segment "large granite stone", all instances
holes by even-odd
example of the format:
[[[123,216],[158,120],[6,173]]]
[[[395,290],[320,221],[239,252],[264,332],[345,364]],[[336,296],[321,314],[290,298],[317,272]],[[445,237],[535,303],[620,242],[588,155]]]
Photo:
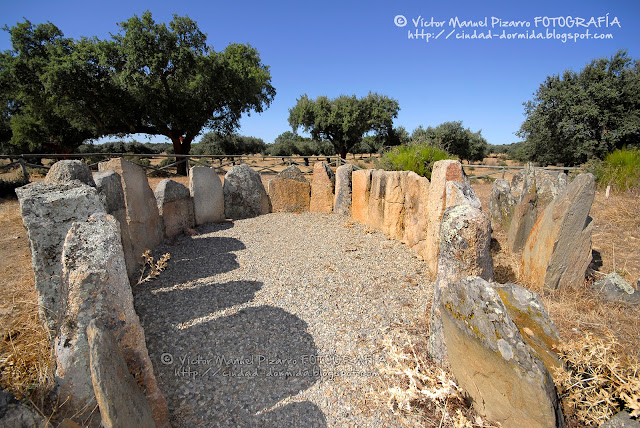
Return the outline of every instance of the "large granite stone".
[[[189,174],[189,188],[192,199],[193,197],[195,222],[198,225],[214,222],[221,222],[225,220],[225,199],[221,180],[220,179],[213,168],[205,167],[191,167]]]
[[[260,178],[260,174],[245,164],[232,166],[225,176],[223,186],[225,206],[225,213],[227,218],[235,219],[248,218],[266,214],[271,212],[271,204],[269,198]]]
[[[311,186],[297,166],[292,165],[276,175],[268,184],[268,192],[271,202],[273,212],[290,212],[299,213],[309,211],[310,202]]]

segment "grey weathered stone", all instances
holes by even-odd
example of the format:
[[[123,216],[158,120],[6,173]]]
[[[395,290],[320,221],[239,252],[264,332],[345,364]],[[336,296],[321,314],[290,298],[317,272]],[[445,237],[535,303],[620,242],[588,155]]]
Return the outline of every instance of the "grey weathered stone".
[[[506,308],[509,315],[516,325],[525,341],[535,352],[548,369],[550,373],[554,373],[554,369],[562,368],[562,363],[556,352],[560,343],[560,336],[557,328],[551,319],[539,295],[516,284],[511,283],[503,284],[492,283]]]
[[[448,181],[446,184],[446,207],[450,207],[456,205],[468,205],[481,210],[481,203],[469,181],[465,179],[461,182],[453,181]]]
[[[565,284],[580,284],[584,280],[586,270],[591,259],[591,238],[593,223],[589,214],[595,195],[595,181],[592,174],[580,174],[568,186],[566,190],[548,206],[533,228],[526,243],[522,256],[521,272],[524,280],[535,286],[542,288],[554,290]]]
[[[189,190],[183,185],[175,181],[168,179],[164,179],[158,184],[154,193],[156,198],[159,212],[163,222],[165,236],[172,237],[185,232],[188,229],[193,228],[195,224],[194,209],[194,205]]]
[[[99,164],[99,171],[114,170],[120,175],[125,199],[128,226],[134,255],[138,261],[146,250],[151,250],[161,243],[165,237],[154,194],[150,187],[145,173],[142,167],[121,158],[115,158]]]
[[[551,375],[541,360],[532,352],[520,333],[495,289],[486,281],[478,277],[466,277],[449,284],[442,292],[441,309],[444,335],[451,369],[458,383],[470,396],[479,414],[499,423],[504,427],[563,427],[563,418]]]
[[[614,415],[611,419],[600,425],[600,428],[640,428],[640,423],[637,419],[632,419],[629,413],[625,411],[620,411]]]
[[[44,419],[37,414],[34,410],[16,400],[11,393],[5,391],[0,388],[0,427],[13,428],[44,428],[49,426]]]
[[[60,184],[74,180],[78,180],[81,182],[90,186],[95,187],[96,185],[92,176],[92,172],[88,165],[80,160],[61,160],[52,165],[45,178],[45,182],[53,184]]]
[[[75,181],[64,183],[54,184],[43,182],[32,183],[16,190],[20,205],[22,218],[28,234],[35,277],[35,283],[41,315],[48,328],[53,331],[53,337],[57,334],[59,317],[62,311],[61,281],[60,277],[62,272],[61,257],[64,240],[73,222],[86,220],[91,214],[105,212],[103,199],[95,188]]]
[[[517,202],[508,231],[508,248],[513,252],[521,251],[532,229],[540,215],[548,205],[566,188],[567,180],[566,174],[555,171],[551,171],[533,167],[532,163],[528,163],[525,168],[519,171],[512,179],[511,192]]]
[[[489,205],[489,215],[492,225],[495,229],[500,228],[503,230],[508,231],[511,221],[516,203],[515,197],[511,194],[511,189],[508,181],[503,179],[496,179],[493,184],[490,196]]]
[[[154,420],[158,426],[168,426],[168,411],[165,399],[158,388],[146,347],[144,333],[134,308],[132,292],[127,278],[118,224],[112,216],[102,213],[91,216],[87,221],[73,223],[67,235],[62,253],[62,294],[65,298],[63,317],[55,346],[57,365],[56,375],[61,401],[69,400],[69,406],[80,411],[91,408],[96,402],[90,371],[90,351],[86,330],[91,320],[98,319],[113,333],[124,355],[129,370],[135,377],[136,382],[142,387],[153,411]]]
[[[121,237],[128,277],[133,282],[141,261],[140,257],[135,255],[129,232],[129,228],[127,220],[127,215],[123,189],[120,175],[112,170],[108,170],[95,173],[94,178],[98,192],[104,196],[106,212],[114,216],[120,226]]]
[[[334,192],[335,182],[335,175],[329,166],[329,165],[324,162],[316,162],[314,165],[313,176],[311,186],[311,190],[310,211],[315,212],[322,212],[329,213],[333,211]]]
[[[436,272],[438,265],[438,253],[440,234],[440,225],[443,213],[447,207],[446,192],[447,182],[452,181],[463,182],[467,179],[460,162],[453,160],[443,160],[435,162],[433,167],[429,189],[429,202],[427,206],[427,230],[421,255],[431,272]]]
[[[252,169],[246,164],[232,166],[225,176],[223,188],[224,194],[225,213],[227,218],[237,219],[253,217],[269,213],[271,210],[271,204],[269,198],[261,180],[260,174]]]
[[[309,211],[310,202],[311,186],[297,166],[292,165],[276,175],[268,184],[268,192],[272,207],[272,212],[293,212],[297,213]]]
[[[402,240],[404,236],[404,211],[406,180],[409,171],[394,171],[374,170],[372,173],[367,220],[365,224],[377,229],[398,240]]]
[[[221,180],[213,168],[205,167],[191,167],[189,174],[189,189],[194,205],[194,212],[196,225],[206,224],[212,222],[221,222],[225,220],[225,199]]]
[[[603,297],[607,301],[623,302],[637,305],[640,304],[640,292],[633,287],[618,274],[613,272],[596,282],[592,284],[592,289]]]
[[[334,207],[333,209],[334,213],[341,215],[351,215],[352,195],[352,175],[354,168],[352,164],[346,164],[336,168],[335,181],[335,186]]]
[[[107,329],[99,319],[94,319],[89,322],[86,332],[89,344],[91,378],[101,417],[103,428],[128,428],[155,427],[150,406],[146,398],[134,380],[128,369],[124,356],[111,331]]]
[[[438,268],[431,311],[430,334],[428,342],[429,353],[441,365],[447,366],[447,354],[442,327],[440,308],[440,302],[442,293],[451,283],[463,277],[474,275],[491,281],[493,275],[493,264],[490,249],[491,232],[489,219],[486,214],[477,208],[466,205],[457,205],[446,209],[442,218],[440,231]]]

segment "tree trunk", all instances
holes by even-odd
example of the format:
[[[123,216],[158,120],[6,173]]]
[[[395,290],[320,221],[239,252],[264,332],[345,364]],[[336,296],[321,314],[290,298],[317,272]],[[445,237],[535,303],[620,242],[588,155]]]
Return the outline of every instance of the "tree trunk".
[[[346,159],[347,155],[347,151],[346,147],[341,147],[339,150],[339,154],[341,158],[342,159]]]
[[[188,155],[190,151],[191,143],[193,138],[188,137],[184,138],[180,137],[176,137],[170,136],[173,144],[174,152],[177,155]],[[184,158],[176,157],[176,161],[178,162],[176,166],[178,175],[187,176],[188,174],[188,159]]]

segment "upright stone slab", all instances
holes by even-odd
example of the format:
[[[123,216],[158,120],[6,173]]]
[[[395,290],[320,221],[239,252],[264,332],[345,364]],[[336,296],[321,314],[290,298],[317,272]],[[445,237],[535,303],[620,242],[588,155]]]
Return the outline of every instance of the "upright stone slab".
[[[352,210],[351,215],[353,220],[357,221],[363,224],[368,224],[368,211],[371,188],[372,170],[368,169],[369,170],[357,170],[352,173]]]
[[[464,179],[462,182],[450,181],[446,183],[446,207],[449,207],[457,205],[468,205],[481,210],[481,203],[469,181]]]
[[[537,220],[548,204],[564,191],[567,181],[566,174],[533,167],[529,162],[525,168],[519,171],[513,178],[511,189],[512,195],[517,201],[508,230],[508,248],[513,252],[517,252],[522,249]]]
[[[269,198],[261,180],[260,174],[252,169],[246,164],[232,166],[225,176],[223,188],[224,193],[225,213],[227,218],[237,219],[253,217],[269,213],[271,210],[271,204]]]
[[[131,240],[127,218],[126,206],[122,186],[121,178],[119,174],[112,170],[95,173],[93,177],[99,193],[104,196],[106,212],[114,216],[118,222],[120,227],[122,245],[124,253],[128,277],[132,283],[137,279],[136,276],[141,261],[140,257],[136,257]]]
[[[406,179],[406,188],[404,204],[405,213],[404,220],[404,235],[401,241],[410,247],[420,255],[423,253],[428,225],[427,212],[429,201],[429,188],[430,184],[428,178],[420,176],[414,172],[408,172]]]
[[[96,187],[91,170],[88,165],[80,160],[61,160],[52,165],[45,178],[45,182],[53,184],[60,184],[74,180],[77,180],[92,187]]]
[[[20,204],[22,218],[28,234],[30,246],[40,313],[48,328],[54,336],[58,333],[59,318],[63,308],[61,292],[61,257],[64,240],[73,222],[86,220],[91,214],[105,212],[103,200],[95,188],[75,181],[64,183],[54,184],[43,182],[32,183],[15,190]]]
[[[491,231],[488,216],[477,208],[463,204],[447,208],[442,218],[439,245],[439,256],[433,301],[431,308],[430,334],[428,342],[428,349],[431,356],[440,364],[444,366],[448,365],[447,354],[442,327],[440,308],[441,297],[443,292],[452,282],[467,276],[478,276],[488,280],[493,279],[493,263],[490,250]]]
[[[213,168],[205,167],[191,167],[189,174],[189,189],[194,205],[194,212],[196,225],[206,224],[212,222],[221,222],[225,220],[224,194],[221,180]]]
[[[490,196],[489,205],[489,214],[494,230],[499,228],[507,232],[513,216],[513,213],[516,203],[515,197],[511,193],[511,187],[508,181],[503,179],[496,179],[493,184]]]
[[[587,267],[591,260],[591,238],[593,226],[592,220],[589,214],[595,195],[595,181],[592,174],[580,174],[567,186],[566,190],[547,207],[533,228],[526,243],[522,256],[521,272],[525,280],[538,287],[553,290],[565,284],[580,284],[584,280]]]
[[[183,185],[175,181],[168,179],[164,179],[156,186],[155,195],[159,212],[163,223],[165,236],[172,237],[184,233],[185,230],[193,228],[195,224],[193,201],[187,188]]]
[[[368,210],[365,224],[378,230],[382,230],[384,219],[385,196],[387,184],[387,175],[385,170],[373,170],[371,173],[371,183],[368,201]]]
[[[440,222],[443,214],[446,208],[446,182],[451,181],[463,182],[467,179],[460,162],[453,160],[443,160],[435,162],[433,167],[429,189],[429,202],[427,208],[427,219],[428,227],[424,244],[421,249],[421,255],[431,272],[436,272],[438,264],[438,252],[440,232]]]
[[[335,214],[348,216],[351,214],[352,198],[352,176],[354,169],[353,165],[349,164],[345,164],[336,169],[334,206],[333,210]]]
[[[384,233],[399,241],[403,239],[404,235],[405,221],[405,204],[406,184],[408,171],[384,171],[386,186],[385,184],[384,195],[383,215],[381,229]]]
[[[65,299],[63,318],[60,325],[60,333],[55,345],[57,364],[56,373],[61,401],[68,400],[71,407],[80,410],[96,403],[90,371],[90,352],[87,334],[87,328],[92,319],[98,319],[113,333],[124,355],[129,371],[143,390],[151,406],[155,423],[160,427],[168,427],[168,411],[165,399],[158,388],[146,347],[144,333],[133,305],[133,297],[127,277],[118,224],[112,216],[102,213],[91,216],[87,221],[73,223],[67,235],[62,253],[62,288]]]
[[[154,194],[150,187],[145,173],[142,167],[121,158],[116,158],[99,164],[99,171],[115,170],[121,177],[122,185],[124,193],[128,224],[134,255],[139,260],[143,253],[147,250],[153,249],[163,241],[164,237],[163,229]]]
[[[98,319],[92,319],[87,328],[87,334],[89,345],[91,378],[102,421],[102,428],[129,428],[156,427],[149,403],[129,372],[125,359],[119,346],[110,330]]]
[[[324,162],[315,162],[314,167],[313,176],[311,186],[311,190],[310,211],[317,212],[329,213],[333,211],[334,190],[335,182],[335,175],[329,166]]]
[[[271,202],[273,212],[290,212],[299,213],[309,211],[310,202],[311,186],[297,166],[292,165],[276,175],[268,184],[268,192]]]
[[[500,423],[506,428],[537,427],[543,428],[563,426],[563,419],[552,378],[542,361],[530,350],[495,289],[486,281],[481,278],[471,276],[455,281],[443,290],[440,308],[444,333],[451,369],[458,384],[471,396],[475,409],[483,416]]]
[[[562,367],[562,363],[557,353],[560,338],[558,330],[549,315],[539,295],[516,284],[511,283],[503,284],[491,283],[499,295],[510,317],[517,327],[526,343],[533,349],[538,357],[545,365],[549,372],[553,374],[554,370]]]

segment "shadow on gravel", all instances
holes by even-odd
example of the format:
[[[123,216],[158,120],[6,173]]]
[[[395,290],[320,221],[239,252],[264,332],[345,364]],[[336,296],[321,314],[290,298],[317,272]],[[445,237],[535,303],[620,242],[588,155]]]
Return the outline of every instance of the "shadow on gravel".
[[[312,402],[295,402],[275,407],[281,400],[291,397],[308,388],[320,379],[317,349],[311,335],[307,333],[307,324],[299,318],[279,308],[267,306],[245,308],[236,313],[172,333],[171,359],[166,356],[166,349],[151,353],[151,357],[157,365],[159,378],[167,397],[174,424],[178,426],[221,426],[326,427],[326,419],[321,410]],[[159,338],[148,338],[154,342]]]

